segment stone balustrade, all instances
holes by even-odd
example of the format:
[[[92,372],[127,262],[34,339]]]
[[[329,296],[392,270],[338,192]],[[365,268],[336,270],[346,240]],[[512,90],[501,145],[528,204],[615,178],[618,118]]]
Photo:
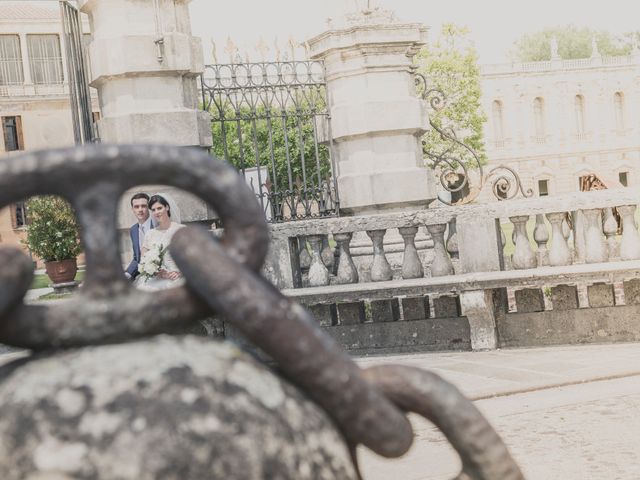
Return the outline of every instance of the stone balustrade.
[[[536,344],[529,337],[536,331],[549,342],[624,339],[640,338],[640,327],[620,321],[640,304],[640,234],[634,218],[640,195],[629,188],[459,207],[432,208],[418,211],[310,220],[272,225],[272,247],[266,274],[278,287],[313,310],[318,320],[351,350],[402,351],[420,349],[489,349],[501,346]],[[357,265],[349,251],[353,237],[365,232],[371,243],[369,255]],[[401,236],[405,249],[395,261],[385,249],[385,240],[393,234]],[[415,237],[420,233],[432,239],[427,252],[416,249]],[[593,309],[624,308],[626,313],[616,317]],[[596,329],[598,322],[609,327]]]

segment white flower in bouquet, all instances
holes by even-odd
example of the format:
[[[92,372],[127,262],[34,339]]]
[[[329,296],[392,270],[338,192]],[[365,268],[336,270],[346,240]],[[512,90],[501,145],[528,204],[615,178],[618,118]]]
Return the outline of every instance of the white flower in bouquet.
[[[161,244],[152,244],[147,252],[143,256],[139,265],[138,270],[141,275],[147,278],[154,277],[161,269],[165,253],[167,249]]]

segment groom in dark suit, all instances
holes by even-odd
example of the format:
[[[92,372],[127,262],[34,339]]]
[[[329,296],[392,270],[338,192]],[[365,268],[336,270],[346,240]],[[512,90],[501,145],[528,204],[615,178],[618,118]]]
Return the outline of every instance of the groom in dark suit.
[[[149,197],[146,193],[138,193],[132,196],[130,203],[133,212],[137,219],[137,223],[131,226],[130,230],[133,252],[133,258],[126,270],[125,274],[129,280],[134,280],[138,273],[138,267],[141,257],[141,251],[147,233],[154,228],[148,207]]]

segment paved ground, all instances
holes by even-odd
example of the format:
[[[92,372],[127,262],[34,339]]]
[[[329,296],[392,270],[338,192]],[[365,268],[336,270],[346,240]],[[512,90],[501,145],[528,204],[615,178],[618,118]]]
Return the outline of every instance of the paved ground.
[[[607,345],[508,350],[490,352],[431,354],[366,359],[359,361],[363,366],[380,363],[398,363],[429,368],[456,384],[472,398],[506,441],[528,479],[640,479],[640,344]],[[362,449],[359,454],[365,480],[441,480],[453,478],[459,470],[459,460],[441,434],[430,423],[418,418],[412,418],[417,436],[412,450],[402,459],[388,461]]]
[[[634,480],[640,478],[640,344],[626,344],[503,350],[487,352],[447,353],[377,357],[357,360],[363,366],[384,363],[397,363],[428,368],[454,383],[473,399],[504,439],[529,480],[611,480],[615,479]],[[358,451],[364,480],[450,480],[459,472],[459,460],[442,435],[428,421],[412,416],[416,436],[412,450],[401,459],[387,460],[363,449]],[[23,354],[11,353],[0,356],[0,364]]]

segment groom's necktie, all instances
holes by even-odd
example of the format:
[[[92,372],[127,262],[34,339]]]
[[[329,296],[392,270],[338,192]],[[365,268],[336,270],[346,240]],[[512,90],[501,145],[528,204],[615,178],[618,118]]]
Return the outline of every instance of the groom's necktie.
[[[139,247],[141,251],[143,249],[146,233],[146,229],[144,225],[140,223],[139,228]]]

